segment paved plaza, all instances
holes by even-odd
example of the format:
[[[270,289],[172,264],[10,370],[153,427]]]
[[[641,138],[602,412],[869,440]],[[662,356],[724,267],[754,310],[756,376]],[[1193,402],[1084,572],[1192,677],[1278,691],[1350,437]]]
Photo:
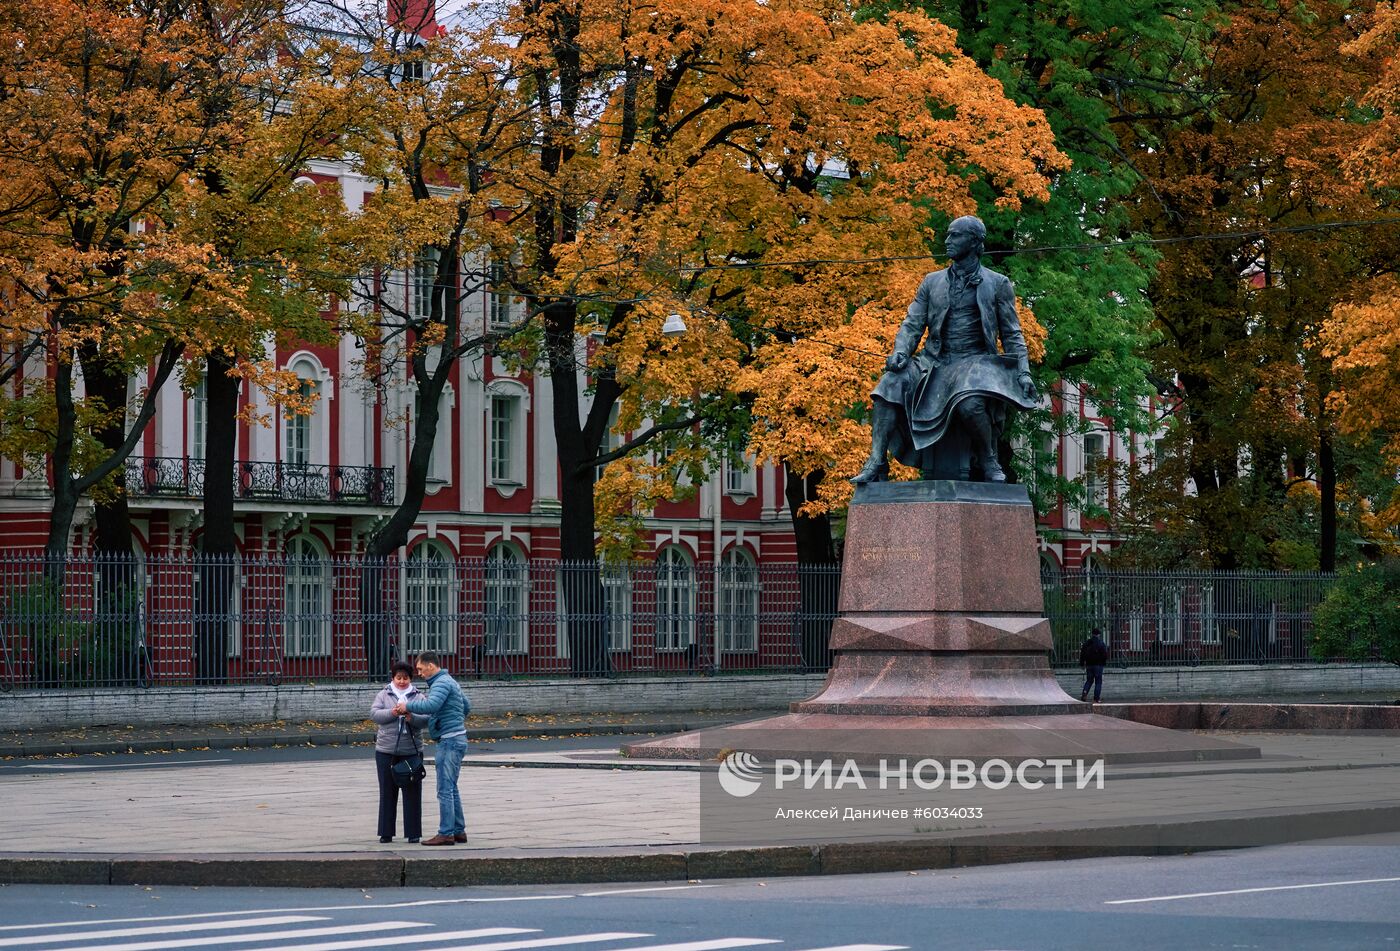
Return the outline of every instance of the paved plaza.
[[[714,839],[702,820],[703,784],[715,774],[715,764],[642,763],[617,758],[615,745],[600,737],[594,750],[514,753],[473,752],[463,770],[461,787],[467,807],[469,844],[448,849],[425,849],[402,841],[380,846],[374,834],[377,796],[372,755],[366,748],[363,758],[288,762],[182,761],[178,754],[135,767],[90,757],[8,762],[0,772],[2,853],[130,854],[375,853],[489,855],[498,850],[572,850],[703,846]],[[944,791],[939,801],[981,806],[981,819],[938,823],[909,821],[902,836],[1093,829],[1137,823],[1202,822],[1265,814],[1326,815],[1341,810],[1400,806],[1400,742],[1388,735],[1229,734],[1227,738],[1260,746],[1263,758],[1245,762],[1109,767],[1104,789],[980,789],[960,794]],[[767,818],[724,830],[751,846],[798,840]],[[832,822],[822,826],[825,842],[870,835],[859,823]],[[425,830],[430,834],[437,816],[430,769],[424,797]],[[862,800],[848,796],[832,803],[859,806]]]

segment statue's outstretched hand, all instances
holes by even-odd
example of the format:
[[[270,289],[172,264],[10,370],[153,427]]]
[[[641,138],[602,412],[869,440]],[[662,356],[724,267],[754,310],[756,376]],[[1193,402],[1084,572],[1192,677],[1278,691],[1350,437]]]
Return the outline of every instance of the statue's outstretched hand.
[[[903,370],[909,361],[909,356],[905,353],[901,351],[897,351],[887,358],[885,366],[887,370],[897,372]]]

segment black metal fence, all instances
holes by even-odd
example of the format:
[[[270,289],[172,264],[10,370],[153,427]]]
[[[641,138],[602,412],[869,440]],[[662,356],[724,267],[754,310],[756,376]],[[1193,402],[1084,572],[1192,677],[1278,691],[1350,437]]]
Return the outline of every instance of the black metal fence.
[[[1052,662],[1055,666],[1077,666],[1080,647],[1092,629],[1099,628],[1110,647],[1110,665],[1196,665],[1218,663],[1306,662],[1310,657],[1313,612],[1334,582],[1334,575],[1319,572],[1193,571],[1066,571],[1042,575],[1046,615],[1051,620],[1054,642]]]
[[[487,558],[450,561],[432,552],[398,562],[265,556],[232,560],[168,555],[131,559],[72,557],[58,565],[34,554],[0,554],[0,685],[3,689],[339,681],[383,677],[392,658],[431,650],[447,657],[449,670],[468,677],[669,675],[820,671],[830,666],[828,641],[839,598],[839,567],[742,562],[701,565],[674,558],[620,566],[523,560],[502,547]],[[1073,667],[1090,628],[1102,630],[1117,665],[1182,665],[1308,661],[1312,612],[1332,583],[1329,575],[1244,572],[1069,572],[1044,575],[1045,608],[1054,632],[1052,664]]]
[[[676,559],[618,566],[526,560],[501,547],[493,557],[448,561],[427,548],[425,557],[378,562],[347,558],[152,556],[140,560],[73,557],[57,565],[37,555],[0,554],[0,683],[5,689],[168,684],[275,683],[283,680],[338,681],[385,677],[390,659],[432,650],[449,658],[448,668],[467,677],[582,676],[825,670],[840,578],[839,570],[742,562],[717,566]]]

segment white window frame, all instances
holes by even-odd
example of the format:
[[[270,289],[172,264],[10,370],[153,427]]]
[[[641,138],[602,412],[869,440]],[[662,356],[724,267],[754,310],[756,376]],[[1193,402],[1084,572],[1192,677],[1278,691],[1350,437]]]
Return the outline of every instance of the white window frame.
[[[757,494],[756,485],[756,471],[747,453],[739,456],[742,461],[737,464],[730,459],[726,459],[724,464],[725,472],[725,494],[737,498],[745,499],[750,498]]]
[[[314,424],[315,404],[310,414],[296,413],[284,414],[284,435],[283,458],[284,464],[294,468],[307,468],[314,464],[314,445],[315,441]],[[316,381],[299,376],[299,389],[303,398],[308,398],[316,395],[317,387]]]
[[[498,262],[487,262],[485,269],[485,322],[488,331],[497,331],[509,329],[514,324],[513,305],[513,296],[509,290],[503,291],[497,290],[497,285],[504,282],[506,274],[506,266]]]
[[[414,319],[425,320],[431,318],[432,296],[436,286],[438,262],[425,255],[416,256],[408,272],[409,310]]]
[[[307,534],[299,534],[289,539],[285,551],[285,576],[283,588],[283,635],[284,657],[325,657],[331,654],[332,641],[330,627],[331,597],[333,580],[325,547],[315,538]]]
[[[1161,592],[1158,602],[1158,620],[1157,643],[1169,646],[1180,646],[1183,642],[1183,597],[1182,588],[1170,585]]]
[[[684,651],[695,642],[696,610],[696,586],[695,567],[688,553],[678,545],[667,545],[658,552],[655,565],[656,616],[655,621],[655,648],[658,653]]]
[[[488,428],[487,432],[488,450],[488,483],[494,486],[518,487],[524,484],[523,444],[524,400],[516,394],[497,390],[488,393]]]
[[[609,650],[616,652],[630,652],[632,647],[633,593],[631,565],[604,565],[600,574],[604,592],[607,617],[607,633]]]
[[[511,543],[499,542],[490,548],[487,554],[483,582],[483,604],[485,643],[486,653],[492,656],[523,654],[527,652],[529,573],[523,553]]]
[[[1059,440],[1057,434],[1050,430],[1038,430],[1032,435],[1030,469],[1030,487],[1032,492],[1039,493],[1046,491],[1046,482],[1051,482],[1057,473],[1059,462]]]
[[[1099,470],[1107,459],[1109,450],[1108,435],[1103,432],[1090,432],[1082,436],[1082,452],[1086,505],[1101,507],[1107,504],[1107,480]],[[1098,454],[1090,451],[1091,440],[1096,441],[1102,448]]]
[[[1214,584],[1204,583],[1199,590],[1201,618],[1200,643],[1204,646],[1218,646],[1221,642],[1221,633],[1216,620],[1214,598]]]
[[[443,544],[430,540],[423,540],[413,548],[403,563],[404,598],[403,627],[403,655],[411,657],[428,650],[447,656],[455,656],[458,651],[457,625],[460,589],[457,580],[454,560]]]
[[[618,421],[619,413],[619,406],[615,403],[610,412],[608,421],[599,446],[599,456],[608,453],[620,447],[625,441],[624,436],[614,431]],[[595,483],[602,478],[607,464],[602,464],[595,467],[594,477]]]
[[[446,485],[452,482],[452,461],[454,457],[454,442],[453,438],[456,428],[453,424],[452,414],[456,404],[456,396],[449,382],[439,397],[438,406],[438,424],[435,432],[426,480],[433,485]],[[415,392],[413,399],[414,422],[415,430],[418,416],[421,411],[421,397]]]
[[[190,434],[188,450],[190,459],[200,461],[204,460],[207,448],[208,409],[207,390],[207,377],[202,377],[190,393]]]
[[[748,552],[740,548],[731,548],[722,558],[717,588],[720,598],[718,617],[722,653],[756,653],[758,649],[758,625],[761,588],[757,563]]]

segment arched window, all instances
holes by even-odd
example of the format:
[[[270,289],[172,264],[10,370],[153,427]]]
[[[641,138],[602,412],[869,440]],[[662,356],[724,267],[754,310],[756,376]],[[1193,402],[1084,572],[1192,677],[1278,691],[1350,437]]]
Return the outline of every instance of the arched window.
[[[299,535],[290,540],[286,549],[284,617],[284,648],[287,656],[323,656],[330,654],[330,613],[331,575],[325,551],[317,541],[309,536]]]
[[[723,557],[720,568],[719,584],[720,600],[719,620],[722,650],[726,652],[752,652],[757,650],[759,583],[757,566],[747,551],[733,547]]]
[[[440,544],[428,540],[413,548],[405,564],[405,655],[412,656],[427,650],[454,656],[456,652],[457,588],[452,560]]]
[[[484,591],[485,603],[485,643],[487,652],[495,654],[526,652],[526,611],[527,577],[524,559],[520,552],[509,544],[501,543],[491,548],[486,559]]]
[[[676,546],[668,546],[659,552],[656,563],[656,650],[684,650],[694,642],[695,610],[695,590],[693,569],[689,558],[683,550]]]

